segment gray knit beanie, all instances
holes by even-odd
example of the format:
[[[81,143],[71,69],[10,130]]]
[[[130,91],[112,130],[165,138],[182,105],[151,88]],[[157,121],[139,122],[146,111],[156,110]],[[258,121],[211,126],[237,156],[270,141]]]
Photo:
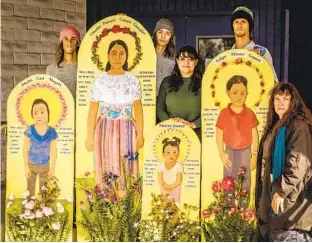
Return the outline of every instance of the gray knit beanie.
[[[162,29],[166,29],[170,31],[173,37],[174,33],[174,26],[172,22],[168,19],[164,18],[161,18],[156,24],[155,28],[153,32],[154,35],[158,30]]]

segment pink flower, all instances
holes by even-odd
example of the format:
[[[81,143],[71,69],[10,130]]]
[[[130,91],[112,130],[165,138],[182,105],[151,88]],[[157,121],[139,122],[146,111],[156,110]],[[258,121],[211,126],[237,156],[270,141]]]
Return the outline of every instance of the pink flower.
[[[208,209],[204,209],[206,210],[203,210],[203,217],[208,219],[211,215],[211,214]]]
[[[242,167],[238,170],[237,175],[241,175],[245,174],[246,171],[244,167]]]
[[[27,209],[31,209],[29,210],[33,209],[35,204],[33,200],[32,200],[28,202],[27,202],[24,207]]]
[[[52,209],[48,207],[43,207],[42,211],[45,216],[47,217],[53,215],[54,213]]]
[[[249,208],[245,210],[241,213],[241,218],[245,221],[249,221],[251,222],[255,220],[256,219],[256,215],[254,210]]]
[[[228,176],[222,180],[221,184],[223,188],[225,191],[229,191],[233,190],[235,186],[235,182],[233,178],[230,176]]]
[[[232,204],[230,208],[230,210],[229,214],[234,214],[238,213],[238,209],[235,204]]]
[[[213,183],[212,188],[213,192],[217,193],[221,191],[222,188],[220,183],[217,181]]]
[[[37,210],[35,213],[36,218],[40,218],[43,217],[43,214],[41,210]]]

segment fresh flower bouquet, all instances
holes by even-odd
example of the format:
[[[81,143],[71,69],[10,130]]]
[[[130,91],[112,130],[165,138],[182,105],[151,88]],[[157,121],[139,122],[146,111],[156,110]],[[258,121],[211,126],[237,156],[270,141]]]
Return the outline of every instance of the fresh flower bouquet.
[[[152,194],[152,208],[150,216],[152,216],[152,220],[141,221],[141,230],[140,237],[141,241],[150,242],[179,242],[198,241],[200,234],[200,227],[198,222],[195,222],[190,219],[190,215],[191,211],[198,211],[197,207],[184,204],[184,211],[180,210],[176,205],[174,201],[167,196],[163,195],[158,195]]]
[[[95,180],[77,179],[77,187],[82,188],[86,196],[86,200],[80,202],[80,206],[82,218],[78,223],[86,230],[89,236],[89,240],[93,241],[116,242],[132,242],[139,241],[139,224],[141,217],[142,192],[141,179],[136,179],[130,176],[126,176],[126,184],[124,189],[119,188],[118,176],[111,173],[104,176],[105,184],[104,188],[100,188],[100,186],[95,184]],[[85,176],[89,176],[91,172],[86,172]]]
[[[249,195],[246,190],[242,190],[242,185],[244,180],[245,168],[240,168],[237,174],[237,178],[234,180],[230,175],[222,180],[213,182],[212,188],[213,194],[217,201],[212,202],[207,208],[202,211],[203,220],[202,227],[203,236],[205,241],[218,241],[222,242],[227,241],[247,242],[256,241],[256,217],[254,208],[248,208]]]
[[[50,177],[42,188],[41,188],[38,196],[31,196],[29,191],[22,193],[21,198],[16,198],[12,192],[7,201],[7,219],[6,230],[9,241],[20,241],[24,242],[35,241],[39,242],[41,241],[45,242],[54,241],[68,241],[69,235],[71,232],[71,221],[69,218],[69,213],[67,209],[67,204],[72,202],[72,197],[68,197],[67,200],[66,205],[57,200],[60,194],[60,189],[58,185],[58,179],[55,177]]]

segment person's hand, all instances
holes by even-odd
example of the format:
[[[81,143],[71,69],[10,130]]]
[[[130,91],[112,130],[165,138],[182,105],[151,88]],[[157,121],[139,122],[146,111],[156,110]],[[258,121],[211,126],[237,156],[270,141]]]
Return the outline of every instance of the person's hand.
[[[50,176],[48,177],[53,177],[55,173],[55,169],[52,165],[49,169],[48,175]]]
[[[31,172],[28,164],[27,166],[26,164],[25,169],[25,174],[26,178],[29,178],[31,176]]]
[[[144,145],[144,139],[143,134],[138,134],[136,138],[136,146],[137,150],[141,149]]]
[[[257,161],[257,156],[254,154],[252,154],[250,165],[250,169],[252,170],[256,169]]]
[[[94,145],[95,145],[93,137],[89,136],[88,136],[85,143],[86,149],[90,152],[94,150]]]
[[[180,122],[189,127],[193,129],[197,128],[196,127],[194,123],[192,122],[187,121],[182,118],[174,118],[175,121]]]
[[[274,193],[271,204],[271,206],[275,214],[279,214],[279,213],[284,211],[283,205],[284,199],[285,198],[280,197],[278,193]]]
[[[225,152],[221,155],[221,159],[225,168],[230,168],[232,167],[232,163],[229,158],[228,154]]]

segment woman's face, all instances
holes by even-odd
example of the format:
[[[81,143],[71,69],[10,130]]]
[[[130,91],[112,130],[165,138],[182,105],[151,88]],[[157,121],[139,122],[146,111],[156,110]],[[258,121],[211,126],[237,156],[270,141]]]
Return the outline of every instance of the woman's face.
[[[171,37],[172,37],[172,35],[170,31],[166,29],[161,29],[156,32],[157,45],[160,46],[167,46],[169,42]]]
[[[75,53],[77,49],[78,41],[76,37],[72,36],[65,36],[63,39],[63,48],[65,53],[70,54]]]
[[[191,77],[193,74],[196,66],[198,62],[198,60],[191,58],[187,52],[183,53],[181,53],[179,57],[176,59],[180,72],[182,76],[183,77]]]
[[[291,97],[289,94],[276,94],[274,98],[274,109],[276,113],[279,117],[281,119],[285,113],[289,110],[290,107]]]
[[[179,148],[177,146],[173,146],[170,145],[166,146],[164,151],[163,156],[165,160],[166,163],[175,163],[177,160],[179,156]]]
[[[112,69],[122,69],[122,68],[126,61],[127,57],[126,51],[125,50],[123,46],[117,44],[116,46],[115,44],[109,53],[108,58]]]
[[[48,111],[46,105],[42,103],[41,103],[33,106],[32,116],[36,124],[44,124],[48,123],[49,117]]]

